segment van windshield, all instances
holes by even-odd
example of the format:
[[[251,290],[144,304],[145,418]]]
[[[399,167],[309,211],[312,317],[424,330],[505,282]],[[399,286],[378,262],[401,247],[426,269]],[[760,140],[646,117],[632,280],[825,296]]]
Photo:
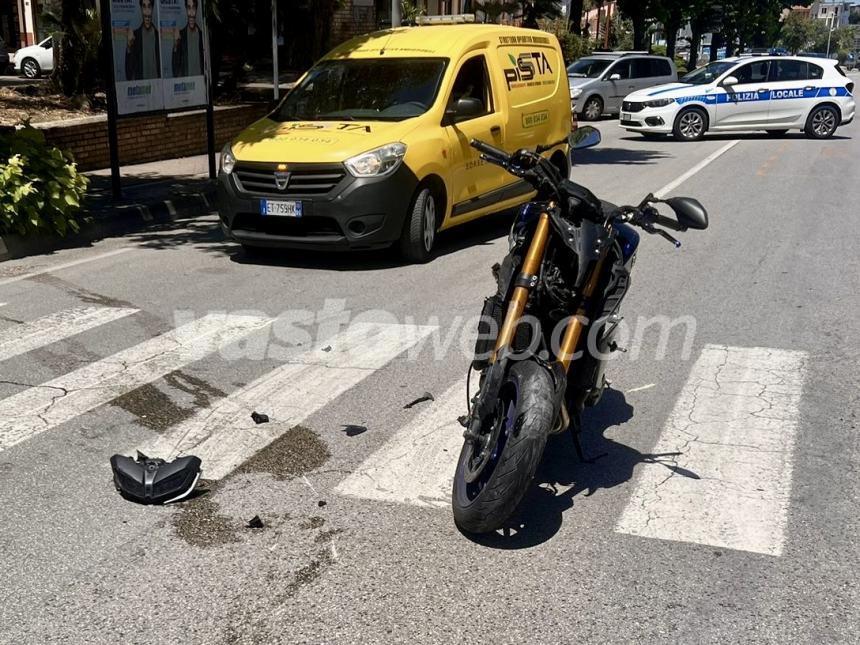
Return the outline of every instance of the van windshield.
[[[722,74],[737,65],[737,61],[717,61],[708,64],[691,72],[680,79],[680,82],[695,85],[703,85],[711,83]]]
[[[567,73],[569,77],[580,78],[596,78],[614,61],[607,59],[583,58],[573,63],[567,67]]]
[[[277,121],[342,120],[366,120],[399,121],[418,116],[424,113],[434,104],[448,59],[422,58],[387,59],[360,59],[324,61],[313,68],[302,82],[290,92],[270,118]]]

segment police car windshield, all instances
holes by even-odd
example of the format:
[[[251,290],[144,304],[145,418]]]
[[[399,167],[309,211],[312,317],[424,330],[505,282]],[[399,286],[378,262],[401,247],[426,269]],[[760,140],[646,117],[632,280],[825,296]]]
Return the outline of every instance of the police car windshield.
[[[573,63],[567,67],[567,73],[569,77],[580,78],[596,78],[613,62],[612,60],[591,58],[583,58]]]
[[[418,116],[426,112],[434,103],[448,59],[422,58],[377,58],[325,61],[314,67],[300,84],[291,91],[270,118],[277,121],[302,121],[319,120],[342,121],[398,121]]]
[[[722,74],[738,64],[736,62],[716,61],[697,69],[681,78],[679,82],[695,85],[702,85],[712,83]]]

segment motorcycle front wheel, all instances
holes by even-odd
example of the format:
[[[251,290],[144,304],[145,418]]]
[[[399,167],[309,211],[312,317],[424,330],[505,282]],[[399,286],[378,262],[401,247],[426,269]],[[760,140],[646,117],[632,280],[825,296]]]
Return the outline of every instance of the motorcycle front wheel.
[[[491,532],[503,527],[521,501],[534,477],[555,419],[555,407],[553,403],[554,383],[546,368],[531,360],[515,362],[504,381],[492,413],[482,421],[479,441],[464,443],[456,469],[452,494],[453,513],[456,525],[465,532],[477,534]]]

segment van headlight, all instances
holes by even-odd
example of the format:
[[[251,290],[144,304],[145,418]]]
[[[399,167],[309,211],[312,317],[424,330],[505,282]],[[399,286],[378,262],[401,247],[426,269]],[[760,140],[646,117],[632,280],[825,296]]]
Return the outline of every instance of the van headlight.
[[[646,101],[644,103],[645,107],[655,108],[664,107],[671,104],[675,102],[675,98],[664,98],[660,99]]]
[[[220,159],[221,170],[229,176],[233,171],[236,163],[236,159],[229,143],[223,148]]]
[[[350,173],[355,177],[360,178],[384,176],[393,173],[401,164],[406,152],[407,146],[401,143],[392,143],[361,154],[346,160],[345,164]]]
[[[581,87],[577,87],[575,88],[571,88],[570,93],[570,95],[571,99],[575,99],[579,97],[583,93],[583,89]]]

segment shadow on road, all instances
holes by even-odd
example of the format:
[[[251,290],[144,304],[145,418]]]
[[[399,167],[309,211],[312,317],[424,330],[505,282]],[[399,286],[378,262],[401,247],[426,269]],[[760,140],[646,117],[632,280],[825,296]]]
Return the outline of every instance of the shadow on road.
[[[664,151],[635,149],[595,147],[576,151],[574,161],[576,166],[594,164],[607,165],[611,164],[632,165],[639,165],[654,164],[665,158],[670,158],[672,155]]]
[[[585,452],[593,457],[600,456],[592,463],[584,463],[578,460],[569,434],[565,433],[550,438],[533,485],[510,522],[510,526],[495,533],[479,536],[468,536],[475,542],[495,549],[520,549],[533,547],[549,540],[561,529],[566,511],[574,510],[577,496],[590,496],[601,489],[608,489],[629,482],[637,464],[658,464],[666,468],[667,476],[671,474],[698,479],[696,474],[674,465],[673,460],[679,453],[646,454],[604,436],[605,431],[613,426],[624,424],[632,418],[634,410],[619,390],[607,389],[599,404],[584,413],[582,442]]]

